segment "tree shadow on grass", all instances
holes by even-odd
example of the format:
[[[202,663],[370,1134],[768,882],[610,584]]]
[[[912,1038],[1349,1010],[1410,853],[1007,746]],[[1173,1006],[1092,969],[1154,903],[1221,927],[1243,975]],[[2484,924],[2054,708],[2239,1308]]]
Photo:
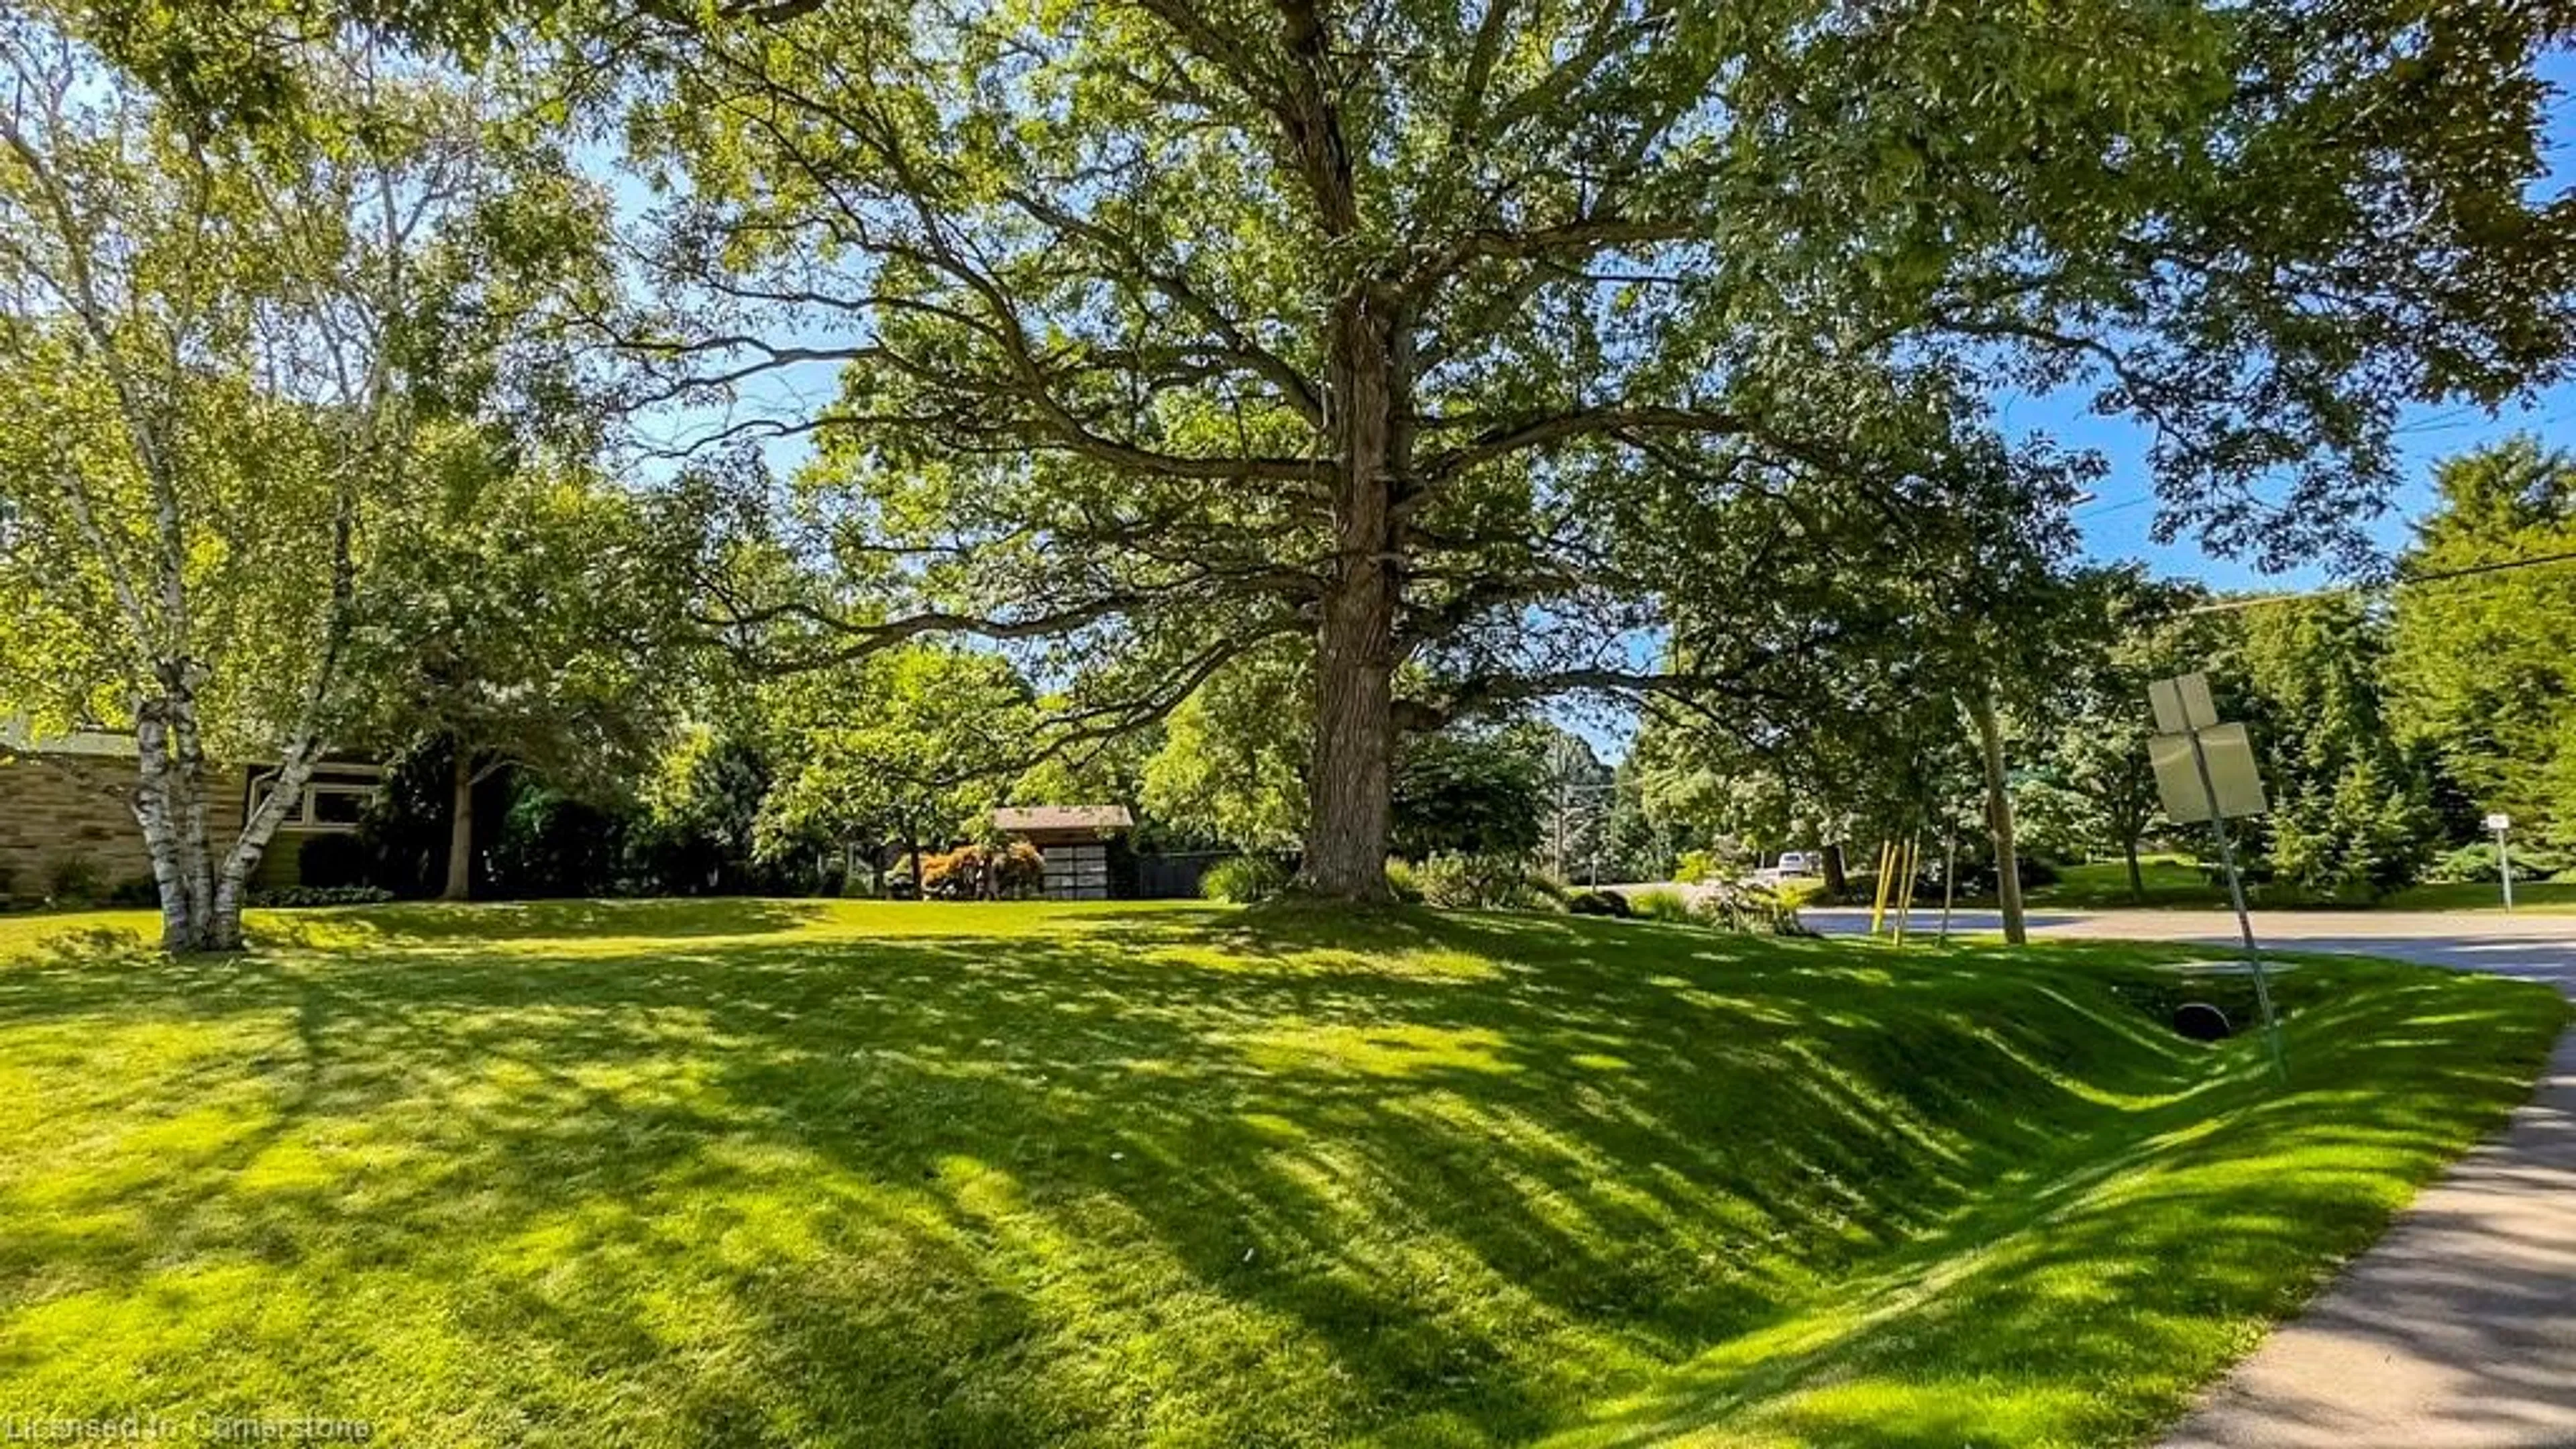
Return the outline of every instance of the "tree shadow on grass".
[[[1713,1350],[1645,1392],[1591,1411],[1550,1444],[1619,1446],[1659,1443],[1680,1429],[1720,1424],[1757,1437],[1884,1449],[2038,1441],[2111,1445],[2139,1442],[2179,1415],[2197,1388],[2249,1348],[2265,1325],[2295,1310],[2338,1264],[2376,1240],[2393,1212],[2467,1142],[2493,1129],[2523,1094],[2551,1039],[2549,1016],[2516,984],[2418,979],[2343,1002],[2322,991],[2306,1010],[2289,1084],[2275,1091],[2255,1058],[2240,1063],[2217,1101],[2140,1113],[2092,1145],[2093,1154],[1965,1214],[1944,1232],[1751,1335]],[[2487,1372],[2493,1346],[2468,1345],[2454,1361]],[[2512,1409],[2498,1405],[2496,1424],[2509,1429]]]
[[[1973,953],[1877,964],[1837,951],[1666,928],[1391,914],[1342,931],[1307,919],[1162,911],[1087,915],[1081,930],[1023,939],[694,940],[572,957],[445,950],[256,958],[202,970],[107,969],[80,954],[0,970],[0,1042],[33,1051],[67,1115],[116,1137],[0,1187],[0,1300],[38,1303],[34,1326],[0,1317],[0,1383],[51,1389],[63,1410],[109,1413],[148,1393],[221,1409],[262,1381],[388,1416],[426,1438],[493,1414],[493,1440],[797,1443],[1518,1442],[1797,1309],[1852,1272],[1883,1271],[2002,1183],[2050,1203],[2047,1163],[2200,1119],[2254,1058],[2177,1042],[2083,974]],[[120,1352],[108,1304],[177,1293],[176,1326]],[[209,1263],[259,1286],[263,1313],[185,1296]],[[103,1367],[64,1370],[74,1343]]]
[[[801,930],[824,918],[829,907],[814,900],[739,898],[673,898],[669,899],[572,899],[462,904],[423,903],[256,912],[252,920],[253,935],[261,944],[290,947],[318,944],[337,950],[355,946],[404,947],[431,944],[494,944],[612,938],[682,939],[768,935]]]

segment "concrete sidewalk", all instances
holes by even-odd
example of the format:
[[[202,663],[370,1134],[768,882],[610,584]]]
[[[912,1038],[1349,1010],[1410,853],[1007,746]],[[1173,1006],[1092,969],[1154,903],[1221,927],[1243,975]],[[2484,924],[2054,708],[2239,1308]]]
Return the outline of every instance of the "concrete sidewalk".
[[[2473,1151],[2402,1213],[2384,1238],[2352,1263],[2298,1318],[2277,1328],[2161,1445],[2161,1449],[2576,1449],[2576,1032],[2562,1040],[2531,1102],[2517,1112],[2504,1133]],[[2256,915],[2257,938],[2281,950],[2363,953],[2540,980],[2576,996],[2576,917],[2483,913],[2281,912]],[[2040,911],[2030,913],[2034,937],[2235,943],[2237,923],[2225,913],[2186,911]],[[1867,911],[1829,910],[1801,914],[1829,935],[1866,931]],[[1975,911],[1953,921],[1964,932],[2000,929],[1994,913]]]
[[[2534,1101],[2519,1111],[2503,1136],[2477,1149],[2406,1209],[2391,1230],[2298,1318],[2275,1331],[2163,1443],[2164,1449],[2561,1449],[2576,1445],[2576,1033],[2561,1043]]]
[[[2162,1444],[2162,1449],[2576,1449],[2576,1032],[2562,1040],[2531,1102],[2516,1113],[2504,1134],[2473,1151],[2402,1213],[2384,1238],[2360,1257],[2295,1320],[2279,1327]],[[2365,953],[2545,981],[2576,997],[2576,917],[2482,913],[2259,912],[2257,937],[2275,949]],[[2040,910],[2030,918],[2034,936],[2234,943],[2237,923],[2225,913],[2134,911],[2087,913]],[[1866,930],[1866,913],[1826,912],[1817,924],[1827,930]],[[1992,913],[1974,913],[1955,923],[1965,931],[1999,929]]]

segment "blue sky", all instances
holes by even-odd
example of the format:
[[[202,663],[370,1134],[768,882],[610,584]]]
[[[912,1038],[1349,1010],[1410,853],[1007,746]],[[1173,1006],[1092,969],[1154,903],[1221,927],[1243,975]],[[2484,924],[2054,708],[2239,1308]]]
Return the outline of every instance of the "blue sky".
[[[2004,414],[2012,429],[2047,432],[2067,446],[2097,449],[2111,462],[2111,473],[2095,491],[2095,500],[2076,509],[2087,552],[2102,559],[2142,559],[2157,575],[2200,578],[2220,588],[2313,586],[2328,581],[2325,570],[2312,568],[2267,575],[2240,561],[2206,555],[2190,537],[2159,545],[2150,537],[2155,515],[2152,481],[2145,464],[2146,433],[2128,420],[2093,416],[2084,409],[2080,395],[2018,400]],[[2399,431],[2406,472],[2403,485],[2386,513],[2370,522],[2371,536],[2386,550],[2402,548],[2410,537],[2410,525],[2433,504],[2432,469],[2440,459],[2519,432],[2529,432],[2551,445],[2576,448],[2576,382],[2554,387],[2492,416],[2473,405],[2411,409]]]
[[[2200,578],[2221,587],[2310,587],[2328,580],[2321,568],[2267,575],[2235,560],[2208,557],[2188,538],[2160,546],[2149,537],[2155,513],[2151,480],[2144,464],[2146,434],[2132,422],[2089,415],[2079,394],[2016,400],[2004,413],[2009,428],[2050,433],[2064,446],[2098,449],[2112,464],[2110,476],[2096,489],[2096,500],[2076,510],[2088,552],[2105,559],[2140,559],[2159,575]],[[2414,521],[2433,504],[2432,467],[2440,459],[2519,432],[2530,432],[2550,445],[2576,448],[2576,381],[2549,389],[2492,416],[2470,405],[2411,409],[2400,428],[2406,480],[2387,513],[2371,522],[2372,537],[2386,550],[2404,547]],[[2576,54],[2560,52],[2543,57],[2539,72],[2559,89],[2547,138],[2549,173],[2533,189],[2536,194],[2553,194],[2576,182]]]

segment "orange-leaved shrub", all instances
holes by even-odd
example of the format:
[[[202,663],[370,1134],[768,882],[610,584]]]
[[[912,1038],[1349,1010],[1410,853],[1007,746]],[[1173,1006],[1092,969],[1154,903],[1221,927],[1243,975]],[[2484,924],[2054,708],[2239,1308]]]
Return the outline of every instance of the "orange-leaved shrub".
[[[942,899],[991,899],[1014,898],[1033,893],[1043,882],[1043,860],[1037,849],[1024,840],[997,847],[972,844],[944,853],[924,857],[921,868],[921,885],[924,896]]]

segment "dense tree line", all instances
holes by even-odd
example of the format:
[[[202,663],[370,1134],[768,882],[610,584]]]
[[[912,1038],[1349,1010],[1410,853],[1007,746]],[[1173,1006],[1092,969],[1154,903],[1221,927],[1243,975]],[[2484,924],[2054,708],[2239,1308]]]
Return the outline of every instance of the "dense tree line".
[[[2386,677],[2390,719],[2406,739],[2429,750],[2442,773],[2435,799],[2455,834],[2471,815],[2494,809],[2511,815],[2529,837],[2563,851],[2576,849],[2576,647],[2571,647],[2571,623],[2576,617],[2576,461],[2526,439],[2449,461],[2438,472],[2442,508],[2424,524],[2407,559],[2407,571],[2432,581],[2399,592],[2388,622]]]
[[[2205,833],[2163,820],[2147,749],[2149,683],[2196,670],[2210,675],[2222,715],[2251,726],[2272,811],[2237,828],[2251,872],[2280,899],[2368,900],[2429,876],[2492,878],[2498,867],[2481,822],[2492,811],[2512,818],[2527,874],[2559,868],[2576,837],[2576,654],[2568,649],[2567,620],[2576,617],[2576,460],[2520,437],[2446,461],[2435,469],[2437,500],[2385,581],[2359,589],[2220,597],[2195,584],[2149,581],[2131,570],[2075,569],[2033,596],[2050,602],[2031,616],[2031,668],[2006,688],[2015,811],[2034,849],[2056,857],[2124,859],[2132,893],[2145,894],[2137,860],[2144,848],[2207,849]],[[1986,851],[1966,724],[1944,699],[1910,711],[1884,689],[1885,661],[1859,656],[1822,688],[1815,718],[1677,716],[1649,722],[1633,758],[1645,817],[1695,845],[1739,854],[1918,835],[1966,837],[1972,857]]]

